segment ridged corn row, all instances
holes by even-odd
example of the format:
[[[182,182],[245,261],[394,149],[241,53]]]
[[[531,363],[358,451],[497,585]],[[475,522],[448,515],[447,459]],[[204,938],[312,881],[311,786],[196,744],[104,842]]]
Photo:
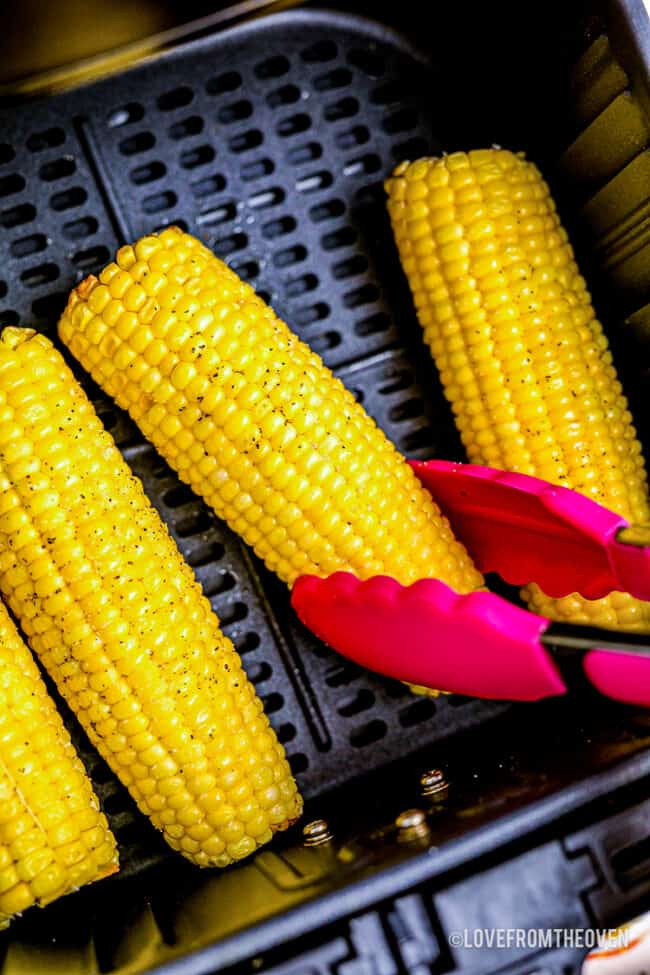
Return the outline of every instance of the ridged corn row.
[[[5,928],[13,917],[34,904],[42,906],[86,884],[110,875],[119,868],[116,844],[85,771],[30,652],[20,636],[4,605],[0,603],[0,928]]]
[[[289,586],[300,574],[328,575],[337,570],[350,570],[362,578],[386,572],[406,585],[422,577],[438,577],[461,593],[480,587],[482,578],[405,461],[343,385],[241,279],[197,240],[173,227],[120,249],[115,262],[81,284],[71,296],[58,328],[62,339],[104,390],[123,406],[173,467]]]
[[[579,491],[634,522],[650,521],[650,505],[641,450],[604,335],[548,189],[535,166],[512,152],[490,149],[401,164],[387,182],[388,206],[402,264],[412,290],[417,311],[471,461],[537,476]],[[552,619],[641,631],[650,631],[650,605],[618,592],[593,602],[575,595],[550,600],[533,584],[524,593],[532,609]]]
[[[287,762],[231,642],[220,631],[217,620],[192,573],[74,377],[48,339],[27,329],[6,328],[0,337],[0,587],[30,643],[101,754],[172,847],[200,866],[223,865],[247,855],[297,818],[302,806]]]

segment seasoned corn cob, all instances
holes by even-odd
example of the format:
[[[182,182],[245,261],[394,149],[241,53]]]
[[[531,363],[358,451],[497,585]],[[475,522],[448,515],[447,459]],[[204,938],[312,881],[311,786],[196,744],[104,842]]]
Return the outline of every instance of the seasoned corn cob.
[[[388,206],[401,261],[413,293],[417,311],[471,461],[537,476],[578,491],[633,521],[650,521],[650,507],[642,453],[607,343],[546,184],[535,166],[512,152],[490,149],[401,164],[387,182]],[[650,605],[619,592],[591,602],[575,594],[551,600],[532,584],[523,591],[531,608],[552,619],[641,631],[650,631]]]
[[[0,338],[0,587],[29,640],[97,748],[171,846],[199,865],[223,865],[248,854],[298,817],[302,805],[286,759],[231,643],[220,631],[216,617],[168,533],[52,342],[28,329],[5,328]]]
[[[0,603],[0,928],[5,928],[13,916],[34,904],[43,906],[81,886],[112,874],[119,868],[116,845],[89,780],[31,654],[18,633],[4,605]],[[3,506],[1,520],[7,510]]]
[[[119,250],[116,262],[81,283],[71,296],[59,325],[60,336],[95,379],[128,412],[171,465],[289,586],[302,574],[328,575],[337,570],[350,570],[363,578],[384,572],[407,584],[423,577],[438,577],[461,593],[480,587],[482,578],[407,464],[343,385],[238,276],[195,239],[173,227]]]

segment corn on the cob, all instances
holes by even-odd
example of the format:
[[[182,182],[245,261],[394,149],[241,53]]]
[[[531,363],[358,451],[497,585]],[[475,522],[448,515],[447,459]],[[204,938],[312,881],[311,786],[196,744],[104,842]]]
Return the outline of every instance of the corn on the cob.
[[[344,386],[243,281],[198,241],[174,227],[120,249],[116,262],[82,283],[71,296],[58,328],[63,340],[101,386],[128,412],[171,465],[256,552],[290,586],[299,574],[311,573],[324,576],[338,570],[351,570],[363,578],[386,572],[406,584],[423,577],[438,577],[461,593],[479,587],[483,581],[440,513],[402,458]]]
[[[6,328],[0,338],[0,587],[30,642],[95,745],[169,844],[199,865],[224,865],[247,854],[298,817],[301,804],[287,761],[230,641],[222,634],[209,603],[158,516],[58,352],[47,338],[25,329]]]
[[[490,149],[401,164],[387,182],[388,206],[401,261],[412,290],[417,311],[471,461],[533,475],[575,489],[633,521],[650,521],[650,508],[642,453],[607,343],[547,186],[534,165],[512,152]],[[650,605],[619,592],[591,602],[574,594],[561,599],[549,599],[534,584],[523,591],[531,607],[549,618],[636,630],[650,630]]]
[[[0,928],[5,928],[13,916],[34,904],[42,906],[79,887],[114,873],[118,868],[116,845],[89,780],[31,654],[18,633],[4,605],[0,603]]]

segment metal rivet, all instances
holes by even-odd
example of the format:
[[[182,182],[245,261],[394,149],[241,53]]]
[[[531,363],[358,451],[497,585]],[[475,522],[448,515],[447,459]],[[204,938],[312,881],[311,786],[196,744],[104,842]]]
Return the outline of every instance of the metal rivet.
[[[331,841],[333,837],[328,825],[326,821],[322,819],[317,819],[307,824],[303,829],[304,846],[318,846]]]
[[[395,824],[398,830],[398,838],[403,841],[407,841],[427,836],[430,832],[426,814],[423,810],[415,809],[408,809],[400,813],[395,820]]]
[[[448,790],[448,784],[444,774],[441,769],[432,769],[423,773],[420,778],[420,785],[422,795],[429,798],[433,797],[440,798],[444,797]]]

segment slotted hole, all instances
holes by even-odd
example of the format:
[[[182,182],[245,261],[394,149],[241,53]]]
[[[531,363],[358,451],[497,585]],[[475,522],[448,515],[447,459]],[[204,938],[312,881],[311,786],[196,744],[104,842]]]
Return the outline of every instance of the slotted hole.
[[[131,182],[137,185],[142,185],[160,179],[166,174],[166,167],[161,161],[153,161],[134,168],[130,173]]]
[[[363,174],[371,174],[381,169],[382,164],[379,156],[373,153],[369,153],[350,161],[344,166],[343,171],[344,175],[348,177],[357,176]]]
[[[194,197],[198,199],[223,191],[226,186],[226,181],[224,176],[220,173],[215,173],[210,176],[194,182],[190,183],[190,189]]]
[[[145,824],[141,819],[135,819],[115,828],[115,832],[121,847],[136,846],[146,841],[147,835]]]
[[[403,83],[398,80],[392,80],[374,89],[370,95],[370,101],[375,104],[382,105],[386,105],[402,101],[406,95],[406,91]]]
[[[47,182],[51,182],[72,175],[76,170],[76,164],[73,158],[69,157],[64,157],[44,164],[39,168],[39,175],[41,179]]]
[[[388,377],[384,385],[380,386],[378,391],[380,395],[389,395],[408,388],[412,385],[413,379],[409,371],[405,370],[401,370]]]
[[[379,205],[384,206],[384,190],[382,181],[378,181],[374,183],[367,183],[360,188],[354,195],[355,205],[361,207],[369,207],[374,209]]]
[[[296,85],[288,84],[280,87],[269,93],[266,98],[268,106],[273,109],[285,105],[293,104],[299,101],[301,97],[301,91]]]
[[[284,745],[295,739],[297,732],[295,726],[287,721],[285,724],[280,725],[276,732],[277,737],[279,742]]]
[[[353,747],[360,748],[373,744],[385,737],[387,730],[387,725],[382,719],[374,719],[353,730],[350,735],[350,742]]]
[[[256,293],[257,293],[260,298],[268,305],[272,305],[272,297],[270,292],[264,289],[258,289]]]
[[[406,453],[413,453],[420,450],[431,450],[436,441],[433,431],[428,425],[415,431],[408,433],[403,439],[403,448]]]
[[[189,169],[193,169],[211,162],[215,157],[215,152],[212,146],[205,144],[206,145],[197,146],[182,152],[179,158],[180,165],[184,168]]]
[[[410,704],[399,712],[398,718],[400,725],[404,728],[408,728],[413,727],[431,718],[436,713],[436,706],[433,700],[427,697],[423,697],[418,700]]]
[[[185,85],[181,85],[159,96],[157,100],[157,105],[160,110],[165,111],[171,111],[188,105],[192,100],[194,96],[192,89]]]
[[[356,254],[337,263],[332,268],[332,274],[335,279],[340,280],[362,273],[368,269],[368,259],[362,254]]]
[[[337,89],[346,86],[351,83],[353,77],[352,73],[348,68],[340,67],[326,72],[315,77],[313,81],[314,88],[318,91],[322,92]]]
[[[12,256],[20,258],[42,251],[47,247],[47,237],[42,234],[33,234],[13,241],[10,248]]]
[[[274,170],[274,164],[272,160],[267,157],[261,159],[255,160],[241,166],[240,174],[243,181],[250,182],[271,174]]]
[[[178,484],[166,491],[163,496],[163,503],[168,507],[174,509],[196,501],[196,497],[191,489],[186,484]]]
[[[386,313],[382,312],[378,312],[359,321],[354,324],[354,331],[359,337],[364,337],[382,332],[388,330],[391,324],[390,319]]]
[[[72,260],[75,265],[79,270],[86,271],[98,267],[103,266],[108,263],[110,256],[108,249],[105,246],[99,245],[94,247],[82,250],[75,253]]]
[[[217,255],[223,257],[233,252],[244,249],[248,244],[248,238],[246,234],[238,232],[216,240],[213,245],[213,249]]]
[[[341,216],[345,211],[346,207],[344,201],[339,199],[331,199],[317,204],[311,207],[309,211],[309,216],[313,222],[318,223]]]
[[[71,240],[80,240],[97,232],[98,228],[98,221],[93,217],[86,217],[64,223],[62,230],[64,236]]]
[[[333,59],[337,56],[338,50],[336,45],[333,41],[327,40],[321,40],[303,50],[301,54],[302,59],[307,63],[323,63]]]
[[[187,562],[194,568],[199,568],[208,564],[221,560],[225,554],[225,549],[222,543],[218,542],[211,542],[208,544],[202,545],[193,550],[189,554],[185,556]],[[166,468],[162,469],[162,476],[168,476],[169,470]]]
[[[86,190],[76,185],[51,196],[50,201],[50,205],[53,210],[60,212],[77,207],[86,202],[87,198]]]
[[[0,165],[5,164],[11,161],[15,158],[15,152],[12,146],[8,144],[4,143],[0,143]]]
[[[354,243],[357,239],[358,235],[356,229],[351,226],[344,226],[326,234],[321,239],[321,243],[324,249],[328,251],[336,250]]]
[[[175,206],[177,202],[177,195],[172,191],[165,191],[160,193],[151,195],[146,197],[142,200],[142,208],[145,213],[150,214],[156,213]]]
[[[262,226],[262,235],[267,239],[272,239],[289,234],[296,228],[296,220],[292,217],[288,216],[284,216],[268,222]]]
[[[236,601],[220,611],[220,619],[223,627],[230,626],[245,619],[248,615],[248,607],[242,601]]]
[[[415,159],[430,153],[430,146],[424,138],[420,137],[414,137],[394,146],[391,151],[393,156],[398,162],[407,159]]]
[[[103,803],[104,811],[111,815],[115,815],[125,810],[128,806],[128,801],[124,794],[120,791],[104,797]]]
[[[302,244],[298,244],[279,251],[274,254],[272,260],[274,265],[279,268],[287,267],[303,261],[308,255],[307,249]]]
[[[268,680],[272,675],[273,671],[269,663],[264,661],[256,661],[247,668],[247,675],[249,679],[254,685],[258,685]]]
[[[337,133],[335,140],[336,146],[343,151],[351,149],[364,144],[370,140],[370,133],[367,127],[363,125],[357,125]]]
[[[5,281],[0,281],[0,299],[3,299],[6,295],[8,291],[7,285]]]
[[[34,319],[49,322],[53,320],[58,320],[66,304],[68,297],[67,292],[59,292],[55,293],[49,292],[49,293],[35,300],[32,304],[32,314]]]
[[[231,261],[231,267],[238,275],[246,281],[249,282],[258,277],[260,272],[260,267],[257,261],[250,259],[238,261]]]
[[[65,133],[61,128],[54,127],[32,134],[27,140],[26,145],[30,151],[36,152],[55,147],[64,143],[65,139]]]
[[[212,577],[203,584],[203,590],[206,597],[210,598],[224,593],[230,591],[236,587],[236,579],[232,573],[226,571]]]
[[[381,124],[385,132],[391,135],[411,130],[418,124],[418,118],[417,114],[413,109],[407,108],[403,108],[384,118]]]
[[[224,106],[218,111],[217,116],[218,121],[223,124],[229,124],[247,119],[253,114],[253,107],[251,102],[245,99],[241,99],[233,103]]]
[[[227,71],[208,80],[205,87],[207,92],[212,95],[218,95],[234,91],[242,84],[242,76],[237,71]]]
[[[59,270],[57,265],[51,262],[47,262],[25,270],[20,275],[21,281],[29,288],[34,288],[55,280],[59,275]]]
[[[0,179],[0,197],[8,196],[23,190],[26,184],[24,178],[16,173]]]
[[[305,113],[296,113],[287,117],[279,122],[276,129],[278,135],[285,137],[289,137],[303,132],[310,128],[311,124],[311,118]]]
[[[112,111],[108,118],[108,125],[112,128],[117,128],[141,120],[144,115],[144,110],[143,106],[137,103],[131,102]]]
[[[200,508],[196,511],[180,517],[176,526],[176,533],[180,538],[184,538],[199,534],[211,528],[213,523],[210,514],[204,508]]]
[[[23,204],[0,212],[0,223],[4,228],[9,229],[29,222],[35,218],[36,214],[35,208],[30,204]]]
[[[416,398],[410,398],[404,402],[396,404],[389,409],[389,418],[391,422],[398,423],[421,416],[423,409],[423,405],[421,400]]]
[[[191,116],[178,121],[171,125],[168,130],[168,134],[171,139],[178,141],[198,134],[203,131],[204,125],[203,119],[199,116]]]
[[[351,49],[348,53],[347,58],[348,62],[361,70],[370,77],[377,78],[383,74],[385,63],[385,56],[376,51],[373,44],[367,48],[355,49]]]
[[[236,218],[237,208],[235,203],[231,201],[197,215],[197,223],[201,226],[213,226],[229,222]],[[231,238],[223,238],[224,246]]]
[[[325,677],[325,683],[330,687],[335,689],[342,686],[346,686],[359,677],[360,669],[345,663],[337,663],[332,670],[327,673]]]
[[[319,159],[322,155],[322,148],[320,144],[316,142],[311,142],[292,147],[287,151],[287,158],[290,163],[294,165],[301,165]]]
[[[290,68],[290,62],[284,55],[277,55],[260,62],[254,67],[254,72],[257,77],[262,80],[280,77],[288,72]]]
[[[316,336],[310,338],[309,344],[312,349],[319,354],[323,354],[338,346],[341,342],[341,336],[336,331],[328,331]]]
[[[283,189],[279,187],[272,187],[256,194],[248,199],[248,204],[251,208],[262,209],[277,205],[284,201],[285,197],[285,193]]]
[[[296,189],[305,194],[319,191],[328,187],[332,184],[333,180],[332,174],[326,170],[322,170],[315,173],[307,174],[296,182]]]
[[[126,156],[134,155],[151,149],[155,144],[155,137],[152,132],[143,131],[126,138],[119,143],[119,149],[120,153]]]
[[[298,775],[307,770],[309,763],[307,756],[303,753],[297,753],[292,755],[286,756],[293,774]]]
[[[330,306],[324,302],[317,302],[317,303],[297,309],[293,314],[293,319],[297,327],[306,327],[317,321],[324,320],[330,313]]]
[[[355,695],[345,700],[337,709],[339,714],[344,717],[350,717],[367,710],[373,706],[375,702],[375,696],[369,689],[359,689]]]
[[[284,705],[284,699],[282,695],[276,691],[272,693],[261,697],[263,703],[265,712],[269,715],[278,712]]]
[[[314,274],[310,273],[291,280],[287,282],[284,287],[287,299],[294,299],[314,290],[318,287],[318,277]]]
[[[17,326],[19,323],[19,315],[14,309],[6,309],[4,310],[0,310],[0,327],[11,326]]]
[[[343,297],[343,302],[346,307],[352,309],[367,304],[371,303],[377,300],[379,296],[378,288],[373,284],[368,283],[364,285],[348,292]]]
[[[108,783],[114,781],[114,775],[109,767],[102,762],[93,767],[92,774],[93,783],[103,785]]]
[[[357,113],[359,109],[359,103],[357,99],[349,96],[332,103],[325,107],[324,112],[324,119],[329,122],[335,122],[345,118],[349,118]]]
[[[250,631],[238,636],[233,634],[233,642],[238,652],[241,656],[254,651],[259,648],[261,641],[259,635],[254,632]]]
[[[237,153],[243,152],[257,147],[263,143],[263,136],[261,131],[256,129],[252,129],[234,136],[228,141],[228,146],[231,151]]]

